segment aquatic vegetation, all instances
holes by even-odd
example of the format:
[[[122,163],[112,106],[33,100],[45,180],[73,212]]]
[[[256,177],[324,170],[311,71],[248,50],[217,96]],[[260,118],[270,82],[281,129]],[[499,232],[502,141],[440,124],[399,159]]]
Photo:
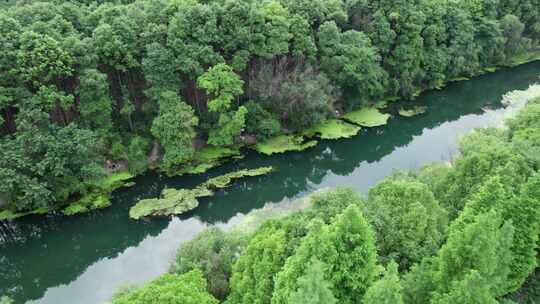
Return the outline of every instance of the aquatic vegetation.
[[[184,189],[165,189],[162,193],[160,198],[146,199],[140,201],[130,209],[129,214],[132,219],[139,219],[146,216],[167,216],[177,214],[181,214],[194,209],[199,205],[197,198],[201,197],[210,196],[214,193],[205,188],[197,188],[192,190]]]
[[[79,200],[75,202],[70,204],[65,208],[61,211],[66,215],[71,215],[83,213],[93,210],[105,208],[111,206],[110,195],[102,194],[98,192],[93,192],[84,196]]]
[[[111,174],[99,180],[92,183],[88,192],[85,194],[78,200],[69,204],[69,205],[62,209],[62,213],[66,215],[71,215],[83,213],[98,209],[105,208],[111,206],[111,195],[114,190],[124,187],[130,187],[136,184],[133,182],[128,182],[129,179],[133,179],[134,175],[127,171],[119,171]]]
[[[451,79],[450,78],[449,82],[457,82],[469,80],[471,78],[465,77],[456,77]]]
[[[0,221],[7,220],[12,220],[29,215],[41,215],[49,213],[51,209],[44,207],[30,211],[26,212],[20,212],[14,211],[10,209],[7,209],[0,212]]]
[[[352,137],[357,134],[361,129],[361,127],[336,119],[331,119],[333,120],[328,120],[323,123],[317,125],[310,128],[303,132],[303,135],[307,137],[313,137],[317,136],[323,139],[333,139],[348,138]]]
[[[215,189],[224,188],[230,185],[234,180],[246,177],[250,177],[264,175],[273,171],[274,167],[262,167],[254,169],[245,169],[228,173],[217,177],[211,178],[193,189],[165,189],[159,198],[145,199],[140,201],[130,209],[129,214],[131,218],[136,219],[149,216],[166,216],[182,214],[198,207],[199,203],[198,198],[211,196],[214,194],[211,189]]]
[[[364,107],[359,110],[347,113],[343,117],[345,120],[358,125],[366,127],[372,127],[381,126],[386,124],[391,115],[382,113],[376,108],[368,107]]]
[[[255,144],[255,150],[262,154],[269,155],[291,151],[302,151],[314,146],[318,144],[316,140],[312,140],[305,142],[303,136],[297,135],[281,135],[262,142]]]
[[[273,167],[261,167],[256,169],[245,169],[233,172],[228,173],[217,177],[211,178],[199,186],[199,188],[224,188],[228,186],[233,180],[245,177],[251,177],[263,175],[267,174],[275,170]]]
[[[196,152],[193,160],[177,168],[170,171],[171,172],[166,172],[168,176],[173,176],[187,174],[198,174],[203,173],[214,167],[221,165],[225,161],[230,158],[234,158],[240,156],[240,149],[238,146],[230,147],[218,147],[209,145]]]
[[[408,109],[403,108],[399,109],[398,114],[404,117],[411,117],[423,114],[427,111],[427,107],[425,106],[415,106],[414,108]]]

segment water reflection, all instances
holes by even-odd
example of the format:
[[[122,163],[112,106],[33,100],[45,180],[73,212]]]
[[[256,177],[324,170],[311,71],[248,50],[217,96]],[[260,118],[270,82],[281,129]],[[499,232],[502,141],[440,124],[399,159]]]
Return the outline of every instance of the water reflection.
[[[287,198],[294,198],[323,187],[349,185],[360,191],[365,191],[377,181],[391,173],[394,168],[413,169],[432,161],[449,159],[456,152],[456,138],[471,129],[495,123],[505,111],[499,104],[501,96],[507,91],[524,88],[538,80],[540,62],[505,70],[469,81],[452,84],[443,90],[425,93],[416,102],[429,105],[429,112],[425,115],[409,119],[395,117],[384,127],[362,131],[358,137],[341,141],[326,141],[305,152],[265,157],[249,152],[245,159],[213,170],[207,174],[168,179],[153,173],[137,178],[137,187],[114,193],[113,207],[78,217],[51,216],[26,218],[15,222],[7,228],[9,237],[0,244],[0,294],[11,294],[19,302],[34,299],[34,303],[99,303],[113,292],[117,286],[128,281],[142,281],[155,276],[165,270],[174,251],[180,241],[188,239],[206,225],[228,223],[255,208],[259,208],[268,202],[279,202]],[[251,168],[269,165],[277,167],[278,171],[270,175],[242,181],[210,198],[202,199],[200,207],[193,212],[172,220],[161,219],[144,222],[131,221],[128,217],[128,208],[141,198],[156,197],[164,187],[193,187],[209,177],[240,168]],[[489,105],[492,110],[482,111],[484,105]]]

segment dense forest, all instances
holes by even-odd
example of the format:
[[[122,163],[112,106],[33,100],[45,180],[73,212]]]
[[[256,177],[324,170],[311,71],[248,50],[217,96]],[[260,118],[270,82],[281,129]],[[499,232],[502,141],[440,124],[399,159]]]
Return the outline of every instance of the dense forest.
[[[229,148],[268,138],[283,132],[297,132],[347,111],[390,97],[413,98],[422,90],[437,88],[452,80],[476,75],[497,66],[510,64],[537,47],[540,36],[540,4],[538,0],[427,0],[405,1],[366,0],[293,0],[251,1],[246,0],[28,1],[3,1],[0,7],[0,145],[0,204],[17,211],[46,210],[86,192],[113,168],[120,167],[137,174],[151,167],[170,173],[194,159],[202,147]]]
[[[385,304],[456,304],[537,303],[540,293],[540,272],[537,267],[540,222],[540,98],[529,104],[521,113],[507,122],[507,128],[479,129],[463,139],[460,145],[460,156],[450,164],[440,163],[431,164],[416,172],[398,172],[371,188],[366,198],[347,188],[313,194],[310,198],[310,207],[286,216],[263,220],[259,227],[251,231],[243,228],[224,231],[217,228],[209,228],[190,241],[181,246],[169,273],[141,287],[131,287],[120,290],[112,300],[112,304],[193,304],[197,303],[258,304],[325,304],[340,303]]]

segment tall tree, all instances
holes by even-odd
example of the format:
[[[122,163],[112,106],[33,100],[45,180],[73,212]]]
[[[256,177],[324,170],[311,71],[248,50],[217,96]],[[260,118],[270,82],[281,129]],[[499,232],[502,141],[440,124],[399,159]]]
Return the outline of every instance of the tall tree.
[[[386,271],[384,275],[381,279],[377,281],[367,290],[366,294],[362,300],[362,303],[369,304],[388,304],[392,303],[397,304],[403,304],[402,289],[399,276],[398,269],[398,265],[393,261],[388,264]]]
[[[376,233],[379,253],[383,261],[396,260],[401,269],[407,269],[413,264],[419,262],[424,257],[435,254],[444,240],[446,232],[447,220],[447,214],[440,206],[427,186],[421,183],[396,177],[384,180],[369,191],[369,195],[366,207],[366,215]]]
[[[302,304],[306,303],[321,304],[333,304],[337,302],[331,291],[331,287],[324,277],[324,269],[326,266],[321,262],[316,259],[313,259],[307,268],[306,274],[298,279],[298,283],[299,287],[296,292],[292,293],[288,301],[291,304]]]
[[[286,303],[289,298],[298,288],[298,279],[304,275],[306,270],[305,266],[313,257],[328,265],[324,275],[332,287],[332,292],[340,303],[356,303],[357,299],[361,299],[374,281],[380,269],[376,264],[376,252],[373,233],[369,225],[360,212],[357,206],[351,205],[328,226],[321,224],[316,224],[310,232],[303,240],[293,255],[288,259],[276,278],[275,289],[272,299],[272,304]]]
[[[208,108],[210,112],[218,115],[217,123],[212,126],[209,135],[208,143],[219,146],[225,146],[232,145],[236,136],[238,136],[245,125],[245,117],[247,110],[243,105],[234,110],[233,102],[235,98],[243,93],[243,82],[230,66],[221,63],[216,65],[211,68],[197,79],[198,86],[206,91],[212,98],[208,102]]]
[[[158,139],[165,150],[163,158],[163,164],[166,169],[170,169],[173,166],[181,163],[191,158],[194,152],[192,142],[195,136],[194,128],[198,125],[198,119],[194,114],[193,109],[178,97],[175,92],[166,91],[161,93],[161,97],[159,100],[160,109],[157,117],[153,121],[151,129],[152,134]]]

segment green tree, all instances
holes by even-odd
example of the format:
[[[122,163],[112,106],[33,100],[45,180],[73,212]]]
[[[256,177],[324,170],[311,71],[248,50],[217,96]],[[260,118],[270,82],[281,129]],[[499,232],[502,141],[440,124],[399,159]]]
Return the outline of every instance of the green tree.
[[[229,282],[232,272],[232,267],[234,263],[240,255],[246,244],[247,239],[244,235],[236,233],[226,233],[217,228],[209,228],[198,235],[192,240],[183,244],[178,251],[175,263],[173,265],[171,271],[182,274],[190,271],[194,269],[201,269],[208,283],[208,291],[218,299],[223,300],[229,293]]]
[[[381,67],[380,64],[381,59],[376,48],[372,47],[370,39],[361,32],[350,30],[342,33],[334,22],[325,22],[319,29],[318,37],[321,60],[321,69],[334,81],[343,88],[348,90],[352,90],[357,93],[360,99],[359,104],[348,105],[352,107],[357,106],[361,103],[368,103],[381,96],[384,90],[387,75]]]
[[[155,280],[147,284],[128,292],[119,294],[113,297],[112,303],[115,304],[215,304],[220,303],[207,292],[206,282],[200,270],[193,270],[182,275],[170,274],[166,274]]]
[[[419,262],[424,257],[435,254],[444,240],[446,232],[447,220],[447,214],[440,206],[427,186],[419,182],[396,177],[386,179],[370,190],[366,206],[366,215],[376,233],[378,251],[383,261],[396,260],[401,269],[407,269],[413,264]]]
[[[503,222],[502,217],[494,210],[474,216],[472,220],[463,225],[453,224],[450,231],[447,242],[442,246],[434,259],[425,259],[419,267],[415,267],[404,278],[404,295],[405,303],[428,303],[431,299],[445,303],[453,299],[466,303],[469,297],[484,299],[494,299],[503,295],[507,292],[507,280],[511,270],[510,266],[513,258],[511,247],[513,242],[514,228],[510,222]],[[474,285],[476,292],[461,290],[463,287]],[[457,221],[461,221],[461,217]]]
[[[109,137],[113,127],[112,122],[112,103],[108,93],[108,84],[105,75],[93,69],[89,69],[82,72],[79,88],[78,89],[79,103],[79,110],[81,114],[82,122],[83,126],[96,131],[98,133],[103,137]]]
[[[298,279],[298,284],[299,288],[293,293],[291,295],[287,303],[294,304],[302,304],[306,303],[321,304],[333,304],[337,302],[332,293],[330,284],[324,279],[324,269],[326,266],[321,262],[316,259],[313,259],[307,268],[305,275]]]
[[[132,101],[127,98],[125,98],[123,104],[122,109],[121,107],[120,114],[128,121],[128,125],[131,132],[135,131],[134,130],[134,126],[133,119],[132,117],[135,111],[135,108],[132,102]]]
[[[17,66],[14,72],[34,91],[42,85],[54,84],[61,85],[61,81],[65,78],[73,75],[74,71],[75,60],[71,54],[63,48],[59,42],[50,36],[29,31],[21,34],[19,38],[20,48],[17,57]]]
[[[233,71],[231,67],[225,64],[217,64],[211,68],[197,79],[198,86],[206,91],[207,94],[211,96],[211,100],[208,103],[208,108],[211,113],[215,113],[218,117],[217,123],[211,127],[209,135],[208,143],[219,146],[225,146],[232,145],[236,136],[240,134],[245,125],[245,117],[247,113],[247,109],[242,105],[233,111],[233,102],[235,97],[243,93],[243,82],[237,74]]]
[[[431,302],[434,304],[466,304],[473,303],[494,304],[499,303],[491,293],[489,289],[489,285],[479,272],[472,270],[461,280],[453,283],[449,292],[443,295],[435,294]]]
[[[511,60],[515,56],[523,52],[527,49],[528,45],[527,46],[528,41],[522,37],[525,26],[518,17],[510,14],[505,16],[501,20],[501,26],[503,34],[506,40],[505,47],[505,52],[507,60]]]
[[[49,115],[37,108],[27,109],[32,105],[25,105],[20,111],[17,117],[18,132],[15,137],[0,139],[0,148],[5,152],[0,155],[0,176],[4,182],[0,186],[0,191],[19,211],[45,207],[52,207],[58,201],[65,201],[71,193],[85,191],[85,182],[102,176],[100,150],[101,144],[91,130],[80,129],[73,123],[63,127],[50,123]]]
[[[262,227],[251,240],[244,253],[233,266],[233,274],[230,282],[231,292],[226,302],[230,304],[257,304],[270,303],[274,286],[274,278],[283,265],[287,257],[286,242],[286,237],[285,233],[282,229],[271,226]]]
[[[334,116],[334,106],[340,95],[339,89],[334,86],[326,75],[318,71],[312,66],[308,64],[296,66],[294,69],[290,70],[287,65],[286,60],[281,60],[278,64],[274,65],[267,64],[262,67],[255,77],[250,83],[251,89],[257,97],[264,99],[266,106],[275,116],[280,118],[282,125],[294,130],[299,131],[303,130]]]
[[[507,171],[513,178],[508,181],[517,189],[519,185],[523,184],[531,173],[531,169],[526,159],[521,155],[517,153],[512,148],[506,141],[503,135],[497,129],[487,129],[474,132],[463,139],[460,145],[462,157],[456,160],[454,167],[445,177],[439,192],[441,195],[437,198],[441,204],[449,213],[450,219],[455,219],[461,209],[462,210],[468,197],[478,189],[486,178],[493,175],[499,170]]]
[[[319,223],[315,223],[309,234],[304,238],[294,254],[286,262],[281,271],[277,274],[274,293],[272,299],[272,304],[286,303],[289,298],[298,288],[298,279],[304,275],[308,264],[312,258],[316,258],[329,266],[325,270],[325,277],[332,287],[332,292],[340,303],[356,303],[357,299],[361,299],[374,281],[380,269],[376,264],[376,252],[372,230],[361,214],[357,206],[351,205],[328,226]]]
[[[170,168],[175,165],[179,164],[191,158],[194,152],[192,142],[196,134],[194,129],[198,124],[198,118],[194,115],[194,111],[191,107],[180,100],[176,93],[169,91],[161,92],[161,98],[159,99],[160,111],[158,115],[154,120],[152,124],[151,131],[154,137],[158,139],[165,150],[163,158],[163,164],[166,169]]]
[[[131,140],[127,149],[127,158],[129,165],[129,171],[135,174],[139,174],[143,172],[147,169],[148,165],[148,154],[150,145],[150,141],[146,138],[141,136],[135,135]]]
[[[371,304],[402,304],[404,303],[402,295],[402,287],[400,281],[398,270],[398,266],[395,262],[391,261],[388,265],[385,273],[383,277],[379,280],[374,283],[367,291],[363,299],[362,298],[362,303]]]

